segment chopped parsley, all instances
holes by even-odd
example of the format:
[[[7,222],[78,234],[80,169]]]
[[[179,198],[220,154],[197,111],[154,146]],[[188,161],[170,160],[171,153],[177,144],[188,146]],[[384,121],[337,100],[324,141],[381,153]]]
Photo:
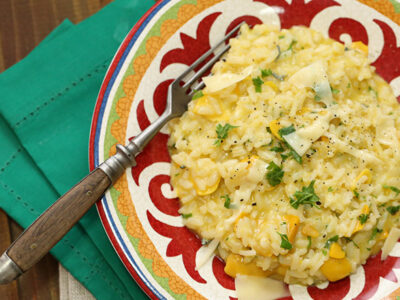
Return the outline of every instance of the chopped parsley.
[[[329,249],[332,243],[337,242],[339,238],[339,236],[337,235],[334,236],[328,239],[324,246],[324,248]]]
[[[220,197],[224,199],[225,199],[224,206],[224,207],[229,209],[230,207],[231,209],[231,200],[228,194],[227,194],[223,196]]]
[[[320,198],[315,194],[314,187],[315,180],[311,181],[311,182],[307,188],[303,186],[301,191],[296,191],[293,196],[296,200],[292,198],[290,198],[290,203],[293,208],[298,209],[299,206],[308,204],[312,207],[314,206],[318,208]]]
[[[373,93],[375,96],[375,98],[378,98],[378,92],[370,86],[369,85],[368,90],[369,92],[373,92]]]
[[[352,239],[348,237],[344,237],[344,239],[348,242],[352,242],[353,243],[355,247],[359,248],[359,247],[354,241],[353,239],[352,241]]]
[[[314,97],[314,100],[319,101],[321,100],[321,98],[317,93]]]
[[[278,232],[277,232],[281,237],[281,244],[280,246],[281,248],[289,250],[292,249],[292,244],[290,243],[286,234],[282,234]]]
[[[328,190],[328,192],[333,192],[333,187],[329,187]]]
[[[181,214],[182,218],[187,219],[191,217],[192,217],[192,213],[188,213],[190,214]]]
[[[195,91],[192,97],[192,101],[193,100],[203,97],[204,95],[202,91],[203,90],[198,90],[200,91]]]
[[[396,193],[396,196],[398,196],[400,192],[400,189],[396,187],[393,186],[383,185],[383,188],[392,190],[392,191]]]
[[[359,220],[361,225],[366,223],[369,217],[369,214],[362,214],[358,216],[358,220]]]
[[[280,152],[278,153],[283,152],[286,150],[282,147],[284,146],[280,143],[279,142],[279,146],[277,146],[273,147],[269,150],[275,152]]]
[[[255,77],[257,78],[252,78],[253,84],[254,84],[256,93],[261,93],[262,91],[262,86],[264,82],[263,81],[260,77]]]
[[[312,236],[307,236],[308,242],[307,249],[308,251],[311,247],[312,242],[311,237]]]
[[[228,134],[228,132],[232,129],[236,128],[239,126],[234,126],[228,123],[226,123],[223,127],[220,123],[216,126],[217,140],[215,140],[214,145],[219,146],[220,146],[224,139],[227,138]]]
[[[268,181],[271,186],[275,186],[281,183],[284,173],[284,171],[277,165],[273,162],[271,162],[267,168],[268,172],[266,173],[266,177]]]
[[[398,206],[390,206],[386,208],[388,212],[392,215],[395,215],[400,209],[400,205]]]
[[[327,251],[324,249],[322,249],[322,252],[325,257],[327,255]]]
[[[272,73],[273,73],[271,69],[262,69],[261,72],[261,76],[263,77],[267,77],[272,75]]]
[[[351,83],[350,82],[347,84],[347,88],[350,88],[351,87]]]
[[[293,50],[293,46],[298,42],[296,40],[292,40],[288,48],[285,52],[288,51]]]
[[[289,147],[291,150],[289,154],[291,155],[289,156],[292,156],[295,160],[297,162],[300,164],[302,164],[302,157],[294,150],[289,146]]]
[[[281,137],[283,137],[285,135],[287,135],[291,133],[296,131],[293,125],[290,125],[292,126],[281,128],[278,132]]]
[[[359,196],[360,196],[358,191],[354,189],[353,192],[354,195],[358,200]]]
[[[333,86],[330,87],[331,89],[332,94],[336,94],[340,93],[340,90],[333,88],[331,87]]]
[[[284,35],[281,35],[277,38],[282,39],[286,38],[285,37]]]
[[[383,230],[376,227],[374,227],[372,231],[372,233],[369,239],[369,241],[373,240],[373,238],[374,240],[377,234],[382,232]]]

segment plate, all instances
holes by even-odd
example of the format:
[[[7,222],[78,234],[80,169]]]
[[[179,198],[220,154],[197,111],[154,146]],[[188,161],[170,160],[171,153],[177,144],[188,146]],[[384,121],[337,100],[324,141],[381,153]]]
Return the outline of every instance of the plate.
[[[92,170],[115,152],[116,143],[125,144],[157,118],[164,110],[168,86],[187,66],[224,36],[229,30],[242,21],[252,25],[262,22],[276,24],[285,29],[295,25],[304,25],[320,31],[341,42],[361,41],[369,46],[369,55],[377,71],[392,87],[396,95],[400,96],[400,4],[394,0],[285,0],[165,0],[158,2],[148,11],[128,34],[112,61],[101,88],[94,113],[90,141],[90,165]],[[137,158],[137,166],[128,170],[97,205],[100,217],[113,246],[133,278],[152,299],[221,299],[234,300],[236,296],[234,281],[223,272],[224,263],[216,256],[198,271],[195,267],[196,254],[202,245],[198,237],[184,226],[178,212],[179,204],[169,183],[170,158],[167,147],[168,134],[163,129]],[[381,262],[379,254],[371,258],[351,276],[338,282],[315,287],[289,286],[291,296],[286,299],[378,299],[388,296],[400,295],[400,291],[396,291],[400,286],[400,244],[397,244],[387,259]]]

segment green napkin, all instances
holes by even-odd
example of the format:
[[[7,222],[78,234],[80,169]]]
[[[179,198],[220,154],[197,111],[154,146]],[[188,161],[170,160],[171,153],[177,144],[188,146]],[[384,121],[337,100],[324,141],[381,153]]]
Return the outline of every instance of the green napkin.
[[[92,114],[99,89],[108,66],[124,37],[139,18],[155,3],[151,0],[116,0],[95,15],[76,25],[66,20],[23,60],[4,72],[0,76],[0,207],[4,210],[23,227],[27,227],[52,203],[89,172],[88,163],[88,142]],[[146,299],[145,295],[131,277],[117,256],[104,231],[95,208],[92,208],[70,232],[50,251],[70,273],[88,288],[97,299]]]

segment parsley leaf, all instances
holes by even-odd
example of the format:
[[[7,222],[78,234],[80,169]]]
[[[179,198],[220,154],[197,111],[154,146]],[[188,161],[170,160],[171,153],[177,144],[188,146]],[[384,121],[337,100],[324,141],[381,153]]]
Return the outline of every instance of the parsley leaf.
[[[292,244],[290,243],[286,234],[282,234],[278,232],[277,232],[281,237],[281,244],[280,246],[281,248],[289,250],[292,249]]]
[[[377,97],[378,99],[378,92],[370,86],[369,85],[368,90],[369,92],[373,92],[373,93],[376,99]]]
[[[262,69],[261,72],[261,76],[263,77],[267,77],[272,75],[272,73],[273,73],[271,69]]]
[[[223,196],[220,197],[224,199],[225,199],[224,206],[224,207],[229,209],[230,207],[231,209],[231,200],[228,194],[227,194]]]
[[[270,149],[270,151],[276,152],[281,153],[279,152],[284,152],[285,149],[284,149],[282,144],[280,143],[279,142],[279,146],[276,146]]]
[[[314,187],[315,180],[313,180],[308,187],[302,187],[302,191],[296,191],[293,196],[297,199],[295,200],[292,198],[290,198],[290,203],[293,208],[298,209],[299,206],[308,204],[312,207],[314,206],[318,208],[320,198],[315,194]]]
[[[268,181],[271,186],[275,186],[281,183],[284,173],[284,171],[277,165],[273,162],[271,162],[267,168],[268,172],[266,173],[266,177]]]
[[[367,241],[370,241],[374,239],[379,232],[380,234],[383,230],[376,227],[374,227],[371,235],[369,240]]]
[[[253,84],[254,84],[256,93],[261,93],[262,91],[262,86],[264,82],[263,81],[260,77],[255,77],[257,78],[252,78]]]
[[[291,133],[296,131],[293,125],[290,125],[292,126],[281,128],[278,132],[281,137],[283,137],[285,135],[287,135]]]
[[[286,38],[285,37],[284,35],[281,35],[277,38],[282,39]]]
[[[192,217],[192,213],[188,213],[190,214],[181,214],[182,218],[187,219],[191,217]]]
[[[314,97],[314,100],[319,101],[321,100],[321,98],[317,93]]]
[[[334,236],[327,240],[327,241],[324,246],[324,248],[329,249],[332,243],[337,242],[339,237],[340,236],[336,235]]]
[[[288,51],[293,50],[293,46],[298,42],[296,40],[292,40],[292,41],[289,46],[287,50],[285,51]]]
[[[366,223],[369,217],[369,214],[362,214],[358,216],[358,220],[359,220],[361,225]]]
[[[400,209],[400,205],[398,206],[390,206],[386,208],[388,212],[392,215],[395,215]]]
[[[308,242],[307,249],[308,251],[311,247],[312,242],[311,237],[312,236],[307,236]]]
[[[203,90],[201,90],[194,92],[194,93],[192,97],[192,101],[193,100],[203,97],[204,95],[202,91]]]
[[[239,126],[235,126],[228,124],[230,123],[226,123],[223,127],[220,123],[216,126],[217,140],[215,140],[214,145],[219,146],[220,146],[223,140],[228,137],[228,132],[232,129],[236,128]]]
[[[383,185],[383,188],[392,190],[392,191],[396,193],[396,196],[398,196],[400,192],[400,189],[396,187],[393,186]]]
[[[295,160],[297,162],[300,164],[302,164],[302,157],[294,150],[289,146],[290,150],[291,148],[290,154]]]
[[[352,242],[353,243],[355,247],[359,248],[359,247],[354,241],[353,239],[352,241],[352,239],[348,237],[344,237],[344,239],[348,242]]]
[[[358,199],[359,198],[359,194],[357,190],[354,189],[353,192],[354,196]]]
[[[328,192],[333,192],[333,187],[329,187],[328,190]]]

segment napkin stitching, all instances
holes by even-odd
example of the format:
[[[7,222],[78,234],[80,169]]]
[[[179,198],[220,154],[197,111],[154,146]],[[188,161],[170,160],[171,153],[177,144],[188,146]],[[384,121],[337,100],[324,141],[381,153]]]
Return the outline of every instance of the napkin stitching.
[[[98,73],[104,69],[107,69],[109,65],[110,61],[109,57],[108,59],[104,61],[100,64],[95,66],[91,71],[83,76],[77,80],[73,81],[69,86],[65,87],[63,91],[59,92],[54,96],[49,99],[38,106],[37,105],[36,109],[27,114],[21,119],[15,123],[15,127],[17,128],[19,127],[26,121],[31,117],[38,113],[43,108],[52,103],[59,98],[67,93],[72,89],[76,87],[86,79],[91,77],[93,72]]]
[[[9,159],[9,160],[5,162],[4,166],[0,169],[0,174],[4,172],[11,163],[17,156],[22,150],[22,149],[20,146],[12,155]]]
[[[97,269],[96,270],[101,276],[106,283],[116,292],[125,299],[127,299],[125,294],[117,287],[113,286],[112,282],[107,280],[107,278],[103,272],[100,268],[96,263],[94,264],[90,263],[87,257],[83,255],[82,255],[80,251],[75,248],[77,247],[70,243],[68,239],[63,239],[64,244],[68,245],[82,260],[86,264],[90,267],[92,268],[90,275],[85,277],[84,280],[88,280],[95,275],[93,269]]]

